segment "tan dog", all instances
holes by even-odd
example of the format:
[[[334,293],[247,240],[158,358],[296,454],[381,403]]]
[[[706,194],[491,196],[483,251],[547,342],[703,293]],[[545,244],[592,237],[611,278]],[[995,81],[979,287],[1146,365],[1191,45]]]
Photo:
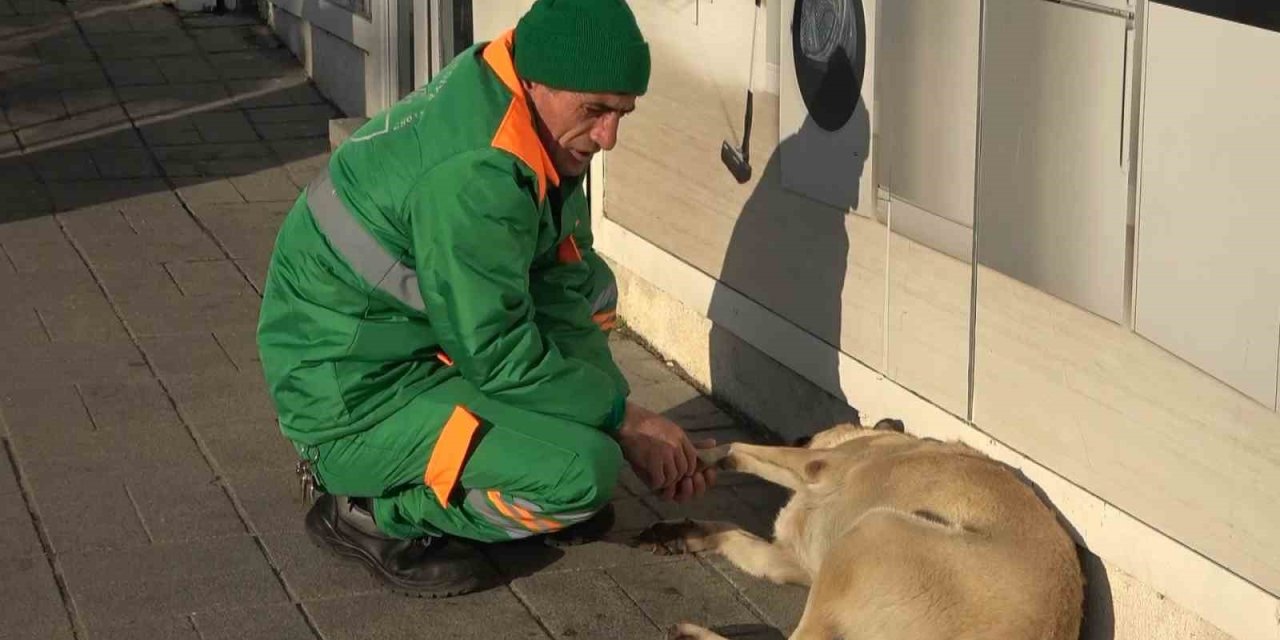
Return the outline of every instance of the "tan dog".
[[[656,552],[718,552],[747,573],[781,583],[810,586],[805,612],[790,640],[1077,640],[1082,617],[1083,577],[1074,544],[1051,510],[1010,469],[961,444],[920,439],[901,433],[900,421],[881,420],[873,430],[847,423],[817,434],[806,448],[774,447],[736,443],[708,451],[703,460],[720,468],[753,474],[795,492],[775,521],[775,542],[767,542],[729,523],[694,521],[657,523],[638,537],[637,544],[653,544]],[[671,630],[671,639],[710,640],[723,637],[688,623]]]

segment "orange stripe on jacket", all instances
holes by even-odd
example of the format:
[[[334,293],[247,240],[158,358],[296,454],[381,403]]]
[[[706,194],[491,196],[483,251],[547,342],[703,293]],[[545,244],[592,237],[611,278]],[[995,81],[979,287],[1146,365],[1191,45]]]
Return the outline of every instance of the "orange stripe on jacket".
[[[538,178],[539,200],[545,199],[548,181],[558,187],[560,178],[536,131],[525,93],[515,70],[512,51],[515,29],[509,29],[485,47],[483,58],[511,93],[513,98],[503,119],[491,142],[491,146],[510,152],[532,168]]]
[[[447,507],[449,498],[463,469],[466,455],[479,424],[478,420],[462,406],[457,406],[444,427],[434,447],[424,474],[424,482],[435,494],[442,507]]]

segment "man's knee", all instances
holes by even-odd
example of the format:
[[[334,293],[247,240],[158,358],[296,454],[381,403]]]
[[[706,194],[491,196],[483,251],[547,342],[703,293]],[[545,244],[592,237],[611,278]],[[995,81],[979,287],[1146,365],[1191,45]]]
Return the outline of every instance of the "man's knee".
[[[620,446],[607,435],[600,433],[584,439],[575,448],[576,458],[560,483],[559,490],[565,501],[565,507],[570,510],[597,511],[611,500],[618,482],[623,460]]]

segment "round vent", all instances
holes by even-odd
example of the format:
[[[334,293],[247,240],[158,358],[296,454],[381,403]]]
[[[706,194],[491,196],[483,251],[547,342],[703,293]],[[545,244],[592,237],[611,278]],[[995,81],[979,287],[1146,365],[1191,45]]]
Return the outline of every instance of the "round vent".
[[[795,71],[801,95],[809,115],[818,126],[827,131],[836,131],[843,127],[853,114],[860,99],[865,63],[865,18],[861,0],[796,0],[791,23]]]

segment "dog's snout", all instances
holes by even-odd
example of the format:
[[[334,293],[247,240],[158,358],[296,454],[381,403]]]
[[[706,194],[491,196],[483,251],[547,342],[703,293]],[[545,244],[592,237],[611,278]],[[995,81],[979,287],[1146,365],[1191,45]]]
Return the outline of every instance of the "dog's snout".
[[[894,431],[900,433],[905,433],[905,425],[903,421],[897,419],[885,418],[878,421],[874,427],[875,430],[881,430]]]

